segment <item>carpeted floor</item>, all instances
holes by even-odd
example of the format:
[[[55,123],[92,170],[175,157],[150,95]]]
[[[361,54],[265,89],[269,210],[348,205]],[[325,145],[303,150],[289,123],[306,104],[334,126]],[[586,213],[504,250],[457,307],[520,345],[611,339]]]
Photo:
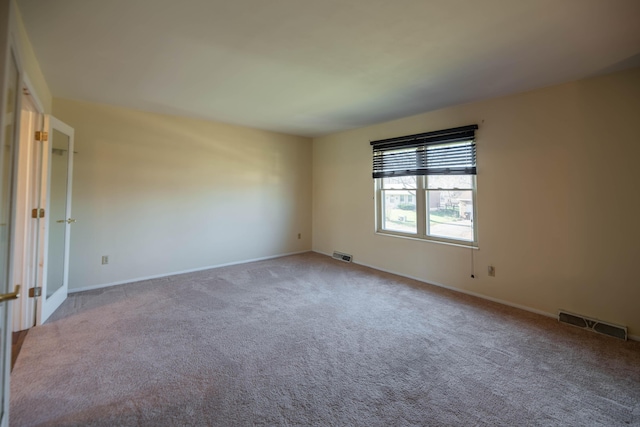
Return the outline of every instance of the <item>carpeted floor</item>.
[[[73,294],[45,325],[29,331],[12,374],[10,425],[78,425],[340,426],[476,426],[480,425],[529,426],[617,426],[640,425],[640,343],[622,341],[560,324],[554,320],[319,255],[305,254]]]

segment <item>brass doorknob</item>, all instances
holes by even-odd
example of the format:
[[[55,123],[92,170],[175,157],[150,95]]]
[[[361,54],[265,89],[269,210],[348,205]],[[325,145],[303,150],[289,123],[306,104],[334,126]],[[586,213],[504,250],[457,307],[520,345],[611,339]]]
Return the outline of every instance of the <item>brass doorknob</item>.
[[[78,222],[76,221],[78,220],[74,219],[68,218],[70,219],[64,220],[64,219],[55,221],[58,223],[65,223],[65,222],[69,224],[74,223]]]
[[[20,295],[20,285],[16,285],[15,287],[15,291],[12,293],[0,294],[0,302],[2,302],[17,299]]]

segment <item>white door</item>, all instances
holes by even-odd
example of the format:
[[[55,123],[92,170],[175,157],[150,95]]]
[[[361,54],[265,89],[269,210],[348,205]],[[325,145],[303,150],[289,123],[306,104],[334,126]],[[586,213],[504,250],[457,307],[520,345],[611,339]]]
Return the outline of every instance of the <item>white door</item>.
[[[17,125],[19,118],[19,102],[18,91],[20,87],[20,74],[17,61],[10,46],[9,35],[11,1],[5,0],[0,0],[0,427],[8,426],[9,392],[9,381],[11,358],[11,334],[10,309],[8,301],[17,297],[19,288],[14,290],[11,267],[12,263],[12,241],[13,237],[15,177],[14,171],[16,146],[15,139]]]
[[[40,198],[42,143],[36,140],[36,131],[42,131],[43,117],[41,105],[25,80],[22,92],[19,135],[16,141],[18,153],[15,166],[16,186],[14,237],[12,241],[13,273],[13,282],[22,284],[21,294],[19,299],[12,304],[13,318],[12,316],[13,332],[24,330],[35,326],[36,320],[36,305],[34,299],[29,297],[29,290],[36,286],[37,281],[38,231],[39,222],[37,219],[38,211],[33,209],[40,207]]]
[[[42,172],[43,182],[41,189],[41,207],[45,207],[45,217],[40,220],[39,269],[38,280],[41,291],[37,309],[37,324],[42,325],[67,297],[68,291],[68,278],[70,233],[72,224],[76,222],[71,215],[71,206],[74,136],[74,129],[52,116],[45,116],[45,129],[47,129],[47,137],[43,144]]]

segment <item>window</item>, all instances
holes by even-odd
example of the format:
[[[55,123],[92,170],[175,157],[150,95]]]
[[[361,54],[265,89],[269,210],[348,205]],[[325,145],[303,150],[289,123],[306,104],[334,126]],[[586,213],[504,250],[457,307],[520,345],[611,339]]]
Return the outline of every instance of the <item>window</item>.
[[[378,202],[382,205],[382,209],[385,214],[382,220],[382,229],[392,231],[416,235],[417,231],[416,204],[412,204],[399,202],[406,195],[414,196],[418,190],[417,181],[417,176],[404,176],[393,178],[381,178],[380,184],[382,185]]]
[[[476,213],[476,165],[475,132],[477,125],[372,142],[373,148],[373,174],[376,190],[376,227],[378,232],[383,233],[473,246],[477,246]]]

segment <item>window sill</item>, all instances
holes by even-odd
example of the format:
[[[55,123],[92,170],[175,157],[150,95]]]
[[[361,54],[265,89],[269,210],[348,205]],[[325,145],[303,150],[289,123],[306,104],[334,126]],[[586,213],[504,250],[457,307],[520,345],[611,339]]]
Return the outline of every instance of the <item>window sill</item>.
[[[377,235],[398,238],[424,242],[427,243],[432,243],[445,245],[477,250],[479,250],[479,246],[474,244],[473,242],[469,242],[468,244],[460,242],[460,243],[455,242],[432,239],[418,237],[414,237],[409,235],[403,234],[399,234],[391,232],[376,230],[375,233]]]

